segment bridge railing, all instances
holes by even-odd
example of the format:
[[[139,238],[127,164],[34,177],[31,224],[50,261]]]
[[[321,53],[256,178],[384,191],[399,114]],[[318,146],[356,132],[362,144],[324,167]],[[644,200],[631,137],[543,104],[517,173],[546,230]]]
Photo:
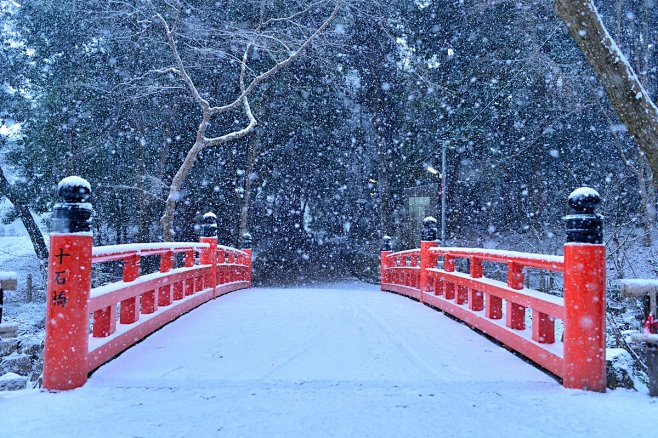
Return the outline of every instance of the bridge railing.
[[[55,206],[51,233],[43,385],[47,390],[65,390],[81,386],[86,382],[88,374],[123,351],[174,319],[209,300],[229,292],[251,286],[251,249],[240,250],[217,244],[215,214],[207,213],[204,217],[201,242],[161,242],[93,247],[90,229],[91,205],[84,203],[90,192],[89,183],[78,178],[67,178],[60,183],[59,192],[66,200]],[[92,266],[117,261],[124,263],[122,280],[91,288]],[[141,275],[140,261],[142,257],[159,256],[159,272]],[[176,266],[176,254],[183,254],[182,266]],[[245,246],[250,246],[250,236],[245,235]]]
[[[594,212],[601,200],[594,190],[578,189],[570,196],[569,203],[577,212],[566,217],[567,227],[567,242],[564,248],[564,256],[556,256],[474,248],[440,247],[436,241],[436,221],[432,218],[426,218],[420,249],[391,252],[390,237],[386,236],[382,249],[382,290],[403,294],[439,309],[478,329],[560,377],[565,387],[604,391],[606,383],[605,364],[605,247],[602,243],[602,217]],[[553,296],[524,286],[524,271],[528,268],[558,272],[564,275],[564,297]],[[501,281],[484,276],[483,262],[502,264],[507,268],[507,281]],[[457,272],[455,262],[459,259],[467,259],[470,272]],[[563,321],[563,340],[556,339],[556,320]]]

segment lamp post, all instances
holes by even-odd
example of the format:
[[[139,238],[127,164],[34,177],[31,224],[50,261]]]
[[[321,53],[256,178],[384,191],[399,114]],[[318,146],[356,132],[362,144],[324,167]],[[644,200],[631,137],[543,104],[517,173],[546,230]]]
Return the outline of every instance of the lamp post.
[[[441,210],[441,244],[444,245],[445,244],[446,222],[446,197],[445,186],[446,164],[446,153],[447,143],[445,140],[442,144],[442,169],[440,173],[434,166],[429,166],[425,169],[433,175],[439,175],[440,181],[440,188]]]
[[[441,191],[441,244],[445,246],[446,217],[446,199],[445,186],[446,164],[446,158],[447,140],[442,143],[442,156]]]

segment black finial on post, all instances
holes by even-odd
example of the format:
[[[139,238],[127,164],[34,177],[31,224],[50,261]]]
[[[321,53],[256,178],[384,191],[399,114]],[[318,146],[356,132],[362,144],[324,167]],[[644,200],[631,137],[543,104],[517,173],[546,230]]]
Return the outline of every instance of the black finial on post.
[[[252,237],[250,233],[247,232],[243,234],[242,250],[243,249],[250,249],[252,245]]]
[[[54,205],[52,217],[51,230],[54,233],[70,233],[91,232],[91,218],[93,210],[91,204],[86,202],[91,193],[91,184],[86,180],[77,176],[69,176],[60,181],[57,188],[58,194],[64,201]]]
[[[566,242],[598,244],[603,243],[603,216],[595,212],[601,202],[601,197],[597,191],[588,187],[582,187],[575,190],[569,195],[568,202],[570,206],[576,212],[563,218],[566,224],[566,231],[567,233]]]
[[[421,239],[423,241],[436,241],[438,237],[437,221],[434,217],[428,216],[423,221],[423,229]]]
[[[215,214],[211,212],[208,212],[203,215],[202,229],[201,234],[202,237],[217,237],[217,231],[218,227],[217,222],[217,218]]]
[[[383,238],[383,242],[381,246],[381,251],[392,251],[392,245],[391,243],[392,239],[390,236],[386,235],[384,235]]]

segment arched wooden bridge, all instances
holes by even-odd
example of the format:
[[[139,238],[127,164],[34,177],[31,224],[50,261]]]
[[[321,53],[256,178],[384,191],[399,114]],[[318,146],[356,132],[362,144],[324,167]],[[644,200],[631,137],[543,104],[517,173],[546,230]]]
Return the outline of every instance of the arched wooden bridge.
[[[600,240],[600,217],[594,213],[596,198],[575,198],[564,257],[475,249],[438,247],[433,222],[427,220],[420,249],[393,253],[387,240],[382,249],[382,284],[378,287],[353,282],[314,288],[251,288],[251,249],[228,248],[217,244],[215,215],[205,215],[200,242],[158,243],[93,247],[89,227],[88,186],[75,179],[59,186],[65,201],[55,208],[51,246],[43,389],[0,399],[0,430],[12,431],[13,436],[190,436],[458,436],[480,434],[495,436],[586,434],[615,437],[644,430],[647,403],[625,392],[601,395],[605,388],[605,249]],[[524,268],[556,271],[564,275],[564,297],[557,297],[524,287]],[[114,261],[123,262],[123,280],[92,288],[91,273],[96,265]],[[154,256],[160,259],[160,271],[140,276],[140,260]],[[491,264],[502,264],[507,268],[507,282],[486,277]],[[469,260],[469,271],[459,273],[454,260]],[[621,422],[619,406],[626,405]]]

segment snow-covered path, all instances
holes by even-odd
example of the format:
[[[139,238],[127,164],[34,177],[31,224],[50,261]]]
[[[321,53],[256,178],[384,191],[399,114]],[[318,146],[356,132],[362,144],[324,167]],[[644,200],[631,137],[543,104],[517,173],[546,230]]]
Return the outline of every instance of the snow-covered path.
[[[532,434],[544,436],[628,436],[645,432],[658,412],[658,406],[648,396],[624,390],[598,394],[563,389],[556,381],[475,333],[439,313],[403,297],[378,291],[375,287],[359,284],[342,284],[324,288],[254,289],[232,293],[202,306],[159,331],[96,372],[83,389],[54,394],[31,391],[0,393],[0,436],[24,437],[107,436],[125,437],[214,436],[392,436],[528,436]]]

